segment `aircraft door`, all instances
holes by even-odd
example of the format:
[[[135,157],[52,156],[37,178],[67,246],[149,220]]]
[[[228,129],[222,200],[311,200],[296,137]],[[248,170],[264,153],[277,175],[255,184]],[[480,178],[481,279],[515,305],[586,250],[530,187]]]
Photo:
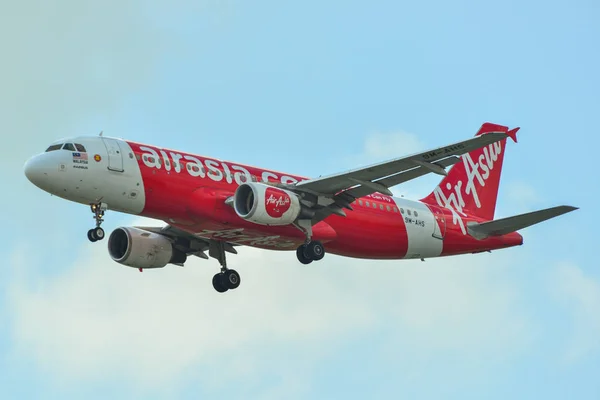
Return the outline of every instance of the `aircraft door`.
[[[108,169],[112,171],[120,172],[124,172],[123,165],[123,161],[122,152],[118,140],[107,138],[102,138],[108,154]]]
[[[446,230],[446,222],[445,217],[443,211],[439,208],[435,206],[430,206],[433,213],[434,219],[434,228],[432,236],[438,239],[443,240],[445,236]]]

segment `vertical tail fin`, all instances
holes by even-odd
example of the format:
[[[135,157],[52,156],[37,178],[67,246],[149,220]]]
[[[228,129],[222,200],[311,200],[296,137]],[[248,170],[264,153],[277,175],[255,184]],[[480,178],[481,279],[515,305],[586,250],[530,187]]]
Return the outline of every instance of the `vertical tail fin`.
[[[462,214],[473,215],[486,220],[492,220],[494,216],[506,143],[506,139],[470,152],[462,156],[462,162],[457,163],[449,170],[448,174],[434,190],[431,194],[420,201],[449,208]],[[516,134],[519,128],[509,130],[508,127],[490,123],[484,123],[475,136],[496,132],[504,132],[515,142],[517,142]]]

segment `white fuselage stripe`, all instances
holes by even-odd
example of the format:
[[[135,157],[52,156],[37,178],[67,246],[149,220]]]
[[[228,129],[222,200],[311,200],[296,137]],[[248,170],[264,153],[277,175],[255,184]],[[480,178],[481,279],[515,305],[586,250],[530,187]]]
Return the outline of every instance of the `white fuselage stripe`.
[[[407,252],[404,258],[418,258],[437,257],[441,255],[443,247],[443,240],[434,236],[436,220],[433,214],[427,206],[420,202],[408,200],[401,198],[394,198],[396,204],[399,209],[404,211],[403,216],[407,232],[408,246]]]

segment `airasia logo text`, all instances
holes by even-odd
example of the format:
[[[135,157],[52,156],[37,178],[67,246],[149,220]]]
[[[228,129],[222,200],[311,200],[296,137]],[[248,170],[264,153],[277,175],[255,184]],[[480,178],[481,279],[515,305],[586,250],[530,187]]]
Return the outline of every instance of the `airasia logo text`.
[[[170,173],[178,173],[187,172],[191,177],[207,178],[217,182],[225,181],[230,184],[234,182],[239,185],[250,182],[255,181],[271,182],[276,181],[286,184],[294,184],[300,181],[297,178],[285,175],[280,176],[270,171],[259,170],[252,173],[246,167],[217,160],[190,155],[183,155],[179,153],[157,150],[147,146],[140,146],[141,156],[141,160],[146,167],[160,170],[163,169]]]
[[[434,193],[438,205],[449,209],[453,216],[453,223],[459,225],[463,234],[468,234],[463,219],[466,215],[463,210],[466,204],[464,199],[471,196],[477,208],[482,208],[477,189],[485,186],[487,180],[502,150],[501,142],[497,142],[484,147],[476,162],[472,157],[470,153],[464,154],[462,159],[466,174],[466,183],[459,179],[453,187],[450,182],[446,184],[447,193],[439,186],[435,188]]]
[[[265,194],[265,208],[268,215],[273,218],[279,218],[287,211],[288,211],[291,205],[291,200],[290,196],[286,193],[282,191],[278,190],[274,188],[267,188]]]

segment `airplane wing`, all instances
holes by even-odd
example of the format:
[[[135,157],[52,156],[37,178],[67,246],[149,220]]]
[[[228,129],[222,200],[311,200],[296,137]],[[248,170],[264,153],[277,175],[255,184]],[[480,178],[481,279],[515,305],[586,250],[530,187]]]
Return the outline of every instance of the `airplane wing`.
[[[300,182],[293,185],[284,185],[286,189],[301,193],[305,203],[315,208],[316,212],[312,220],[313,225],[332,214],[346,216],[343,208],[352,209],[350,205],[355,199],[377,192],[388,195],[393,195],[388,188],[430,173],[446,175],[446,168],[460,161],[460,156],[474,150],[499,141],[509,137],[508,128],[482,134],[473,138],[445,146],[400,158],[341,173]]]

